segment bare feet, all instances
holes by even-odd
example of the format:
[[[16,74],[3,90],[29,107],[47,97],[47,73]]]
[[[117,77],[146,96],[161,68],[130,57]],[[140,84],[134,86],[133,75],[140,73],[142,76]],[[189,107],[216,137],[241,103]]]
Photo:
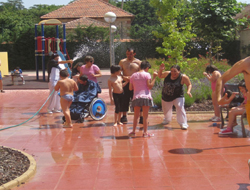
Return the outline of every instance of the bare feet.
[[[120,122],[116,122],[116,124],[115,122],[113,126],[122,125],[124,124]]]

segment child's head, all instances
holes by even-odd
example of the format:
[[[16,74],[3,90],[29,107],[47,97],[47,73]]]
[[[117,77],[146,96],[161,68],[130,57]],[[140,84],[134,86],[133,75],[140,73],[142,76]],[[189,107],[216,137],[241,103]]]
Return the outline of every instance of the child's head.
[[[78,80],[80,84],[86,85],[88,80],[88,77],[86,75],[82,75],[78,78],[80,79]]]
[[[120,71],[121,69],[122,68],[118,65],[113,65],[110,67],[110,71],[112,75],[113,74]]]
[[[65,69],[63,70],[61,70],[60,73],[60,77],[65,78],[69,76],[69,74],[67,70]]]
[[[246,93],[247,91],[246,87],[245,82],[243,79],[238,85],[239,91],[242,93]]]
[[[16,67],[16,70],[19,70],[20,68],[21,67]]]
[[[50,58],[52,60],[53,59],[58,60],[59,59],[59,55],[57,53],[53,53]]]
[[[94,58],[91,56],[86,56],[84,60],[86,64],[87,63],[89,62],[94,63]]]
[[[142,61],[140,66],[142,70],[144,70],[148,68],[149,68],[150,70],[151,66],[149,62],[144,60],[145,61]]]
[[[207,66],[205,71],[208,73],[213,73],[213,72],[218,70],[219,69],[215,66],[213,65],[209,65]]]

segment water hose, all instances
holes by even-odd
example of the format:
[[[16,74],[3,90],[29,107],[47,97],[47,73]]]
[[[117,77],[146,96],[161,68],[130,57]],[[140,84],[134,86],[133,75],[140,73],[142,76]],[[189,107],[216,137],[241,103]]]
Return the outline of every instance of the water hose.
[[[53,90],[44,103],[41,107],[32,117],[25,121],[19,124],[7,127],[3,128],[0,129],[0,131],[12,128],[22,125],[26,123],[36,116],[44,106],[47,102],[51,96],[54,92],[54,90]]]

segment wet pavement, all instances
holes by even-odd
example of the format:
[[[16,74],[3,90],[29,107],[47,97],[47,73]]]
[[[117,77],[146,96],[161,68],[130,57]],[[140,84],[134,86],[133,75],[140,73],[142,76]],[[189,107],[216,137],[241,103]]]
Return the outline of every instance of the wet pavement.
[[[21,186],[13,189],[32,190],[75,190],[90,189],[104,190],[131,189],[192,190],[196,189],[209,190],[250,189],[248,176],[249,170],[247,162],[250,157],[250,148],[249,131],[247,130],[248,138],[242,138],[240,126],[236,126],[234,135],[218,136],[219,124],[215,126],[207,120],[212,117],[212,113],[188,113],[189,130],[181,130],[174,115],[173,121],[168,125],[162,125],[163,116],[161,113],[149,115],[149,131],[156,136],[149,138],[142,138],[142,131],[137,130],[134,138],[128,137],[128,133],[132,130],[132,124],[133,114],[128,116],[128,124],[121,126],[113,127],[114,106],[109,104],[108,89],[104,89],[99,97],[104,99],[108,106],[107,116],[102,121],[94,121],[89,117],[82,123],[75,123],[72,129],[68,128],[62,128],[62,113],[46,114],[46,106],[37,112],[44,103],[49,94],[49,89],[42,89],[16,90],[12,89],[0,94],[0,129],[15,125],[30,120],[22,125],[0,131],[0,145],[18,149],[23,151],[33,156],[37,163],[37,171],[34,177]],[[36,117],[28,119],[37,113]]]

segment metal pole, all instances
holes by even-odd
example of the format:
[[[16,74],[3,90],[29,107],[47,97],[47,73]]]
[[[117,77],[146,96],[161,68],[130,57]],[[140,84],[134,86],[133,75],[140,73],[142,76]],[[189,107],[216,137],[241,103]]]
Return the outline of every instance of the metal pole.
[[[38,56],[37,53],[38,55],[37,51],[38,47],[37,42],[37,24],[35,24],[35,59],[36,73],[36,79],[39,80],[39,73],[38,60]]]
[[[64,22],[63,25],[63,51],[65,59],[67,60],[66,47],[66,26]]]
[[[111,23],[110,25],[110,66],[112,66],[112,38],[111,27]]]
[[[41,25],[42,35],[42,62],[43,76],[43,81],[45,81],[45,50],[44,52],[45,47],[45,43],[44,30],[44,24]]]
[[[112,65],[115,65],[115,53],[114,40],[114,33],[110,35],[112,35]]]

